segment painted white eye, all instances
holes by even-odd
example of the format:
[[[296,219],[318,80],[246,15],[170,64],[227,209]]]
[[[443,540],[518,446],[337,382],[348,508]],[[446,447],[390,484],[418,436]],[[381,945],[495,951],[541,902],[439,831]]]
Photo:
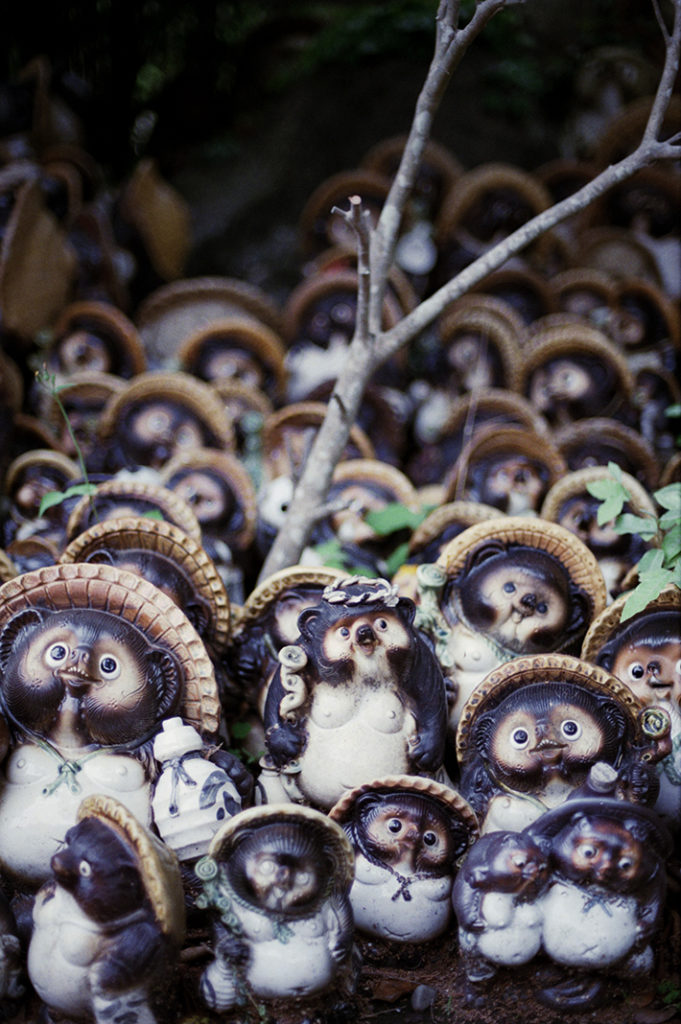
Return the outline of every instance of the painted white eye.
[[[344,638],[348,638],[350,635],[350,629],[347,627],[343,626],[339,628],[338,632],[340,636]]]
[[[581,726],[574,720],[569,719],[561,722],[561,734],[567,739],[573,741],[577,739],[581,736],[582,732]]]
[[[513,593],[516,591],[516,587],[514,583],[509,581],[503,584],[503,589],[505,593]]]
[[[114,680],[120,675],[121,669],[121,665],[117,658],[110,654],[104,654],[99,661],[99,667],[102,677],[108,680]]]
[[[402,829],[402,822],[397,818],[392,818],[388,823],[388,830],[393,834],[398,834]]]
[[[681,659],[676,662],[676,664],[674,670],[677,675],[681,676]]]
[[[530,737],[528,732],[523,728],[517,728],[512,733],[510,739],[511,745],[516,749],[520,750],[524,749],[528,746]]]
[[[541,601],[536,604],[535,612],[540,615],[545,615],[548,610],[548,605],[545,601]]]
[[[55,643],[50,646],[47,651],[45,657],[47,664],[53,667],[64,664],[69,654],[69,648],[66,644],[60,643]]]
[[[424,844],[427,846],[432,847],[436,845],[438,841],[438,835],[433,831],[429,831],[424,832],[423,838]]]
[[[631,680],[637,681],[641,679],[645,676],[645,668],[643,664],[639,662],[635,662],[628,667],[628,674]]]
[[[591,860],[595,858],[597,854],[597,850],[595,846],[587,844],[581,846],[580,851],[581,855],[584,859]]]
[[[633,866],[633,862],[631,858],[625,857],[620,859],[617,866],[619,870],[626,871],[630,870]]]
[[[78,868],[79,872],[82,877],[90,877],[92,873],[92,869],[90,863],[86,860],[80,860]]]
[[[376,620],[375,625],[378,630],[384,631],[388,629],[388,623],[385,619],[381,618],[381,619]]]
[[[268,858],[259,862],[258,868],[259,872],[265,875],[273,875],[276,870],[276,865],[274,861]]]

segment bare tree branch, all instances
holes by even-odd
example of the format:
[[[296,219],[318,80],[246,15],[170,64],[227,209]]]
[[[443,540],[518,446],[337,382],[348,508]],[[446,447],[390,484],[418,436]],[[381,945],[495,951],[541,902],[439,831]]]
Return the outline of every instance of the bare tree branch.
[[[659,137],[672,95],[681,49],[681,0],[673,0],[674,20],[672,31],[663,30],[666,49],[664,66],[641,142],[634,152],[603,171],[577,192],[538,215],[473,262],[386,333],[380,332],[382,301],[402,215],[429,133],[435,110],[451,70],[482,26],[476,18],[487,20],[504,5],[505,0],[484,0],[464,30],[454,30],[451,23],[458,4],[442,1],[438,13],[436,52],[419,99],[400,167],[371,240],[370,265],[370,316],[355,333],[344,367],[335,384],[326,414],[297,486],[284,523],[263,565],[260,579],[299,560],[314,519],[314,511],[325,499],[334,467],[341,456],[360,407],[364,390],[378,365],[419,334],[450,304],[552,227],[590,205],[597,198],[653,161],[679,158],[681,133],[660,141]],[[360,273],[360,290],[367,287],[367,276]],[[356,220],[355,206],[346,214]]]

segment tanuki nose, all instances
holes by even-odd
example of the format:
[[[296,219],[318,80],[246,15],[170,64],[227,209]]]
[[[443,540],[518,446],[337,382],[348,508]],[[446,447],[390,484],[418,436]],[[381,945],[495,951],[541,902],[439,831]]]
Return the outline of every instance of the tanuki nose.
[[[367,624],[363,624],[358,628],[356,636],[359,644],[369,644],[375,641],[375,635],[371,626]]]

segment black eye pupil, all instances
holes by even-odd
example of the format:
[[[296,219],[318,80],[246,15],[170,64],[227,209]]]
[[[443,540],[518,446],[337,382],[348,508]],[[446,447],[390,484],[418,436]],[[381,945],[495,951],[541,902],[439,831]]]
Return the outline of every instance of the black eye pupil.
[[[643,666],[639,665],[635,665],[632,669],[632,674],[634,678],[642,678],[644,674]]]
[[[114,658],[110,657],[103,658],[101,663],[101,667],[104,672],[110,673],[116,670],[117,664]]]
[[[398,819],[394,819],[390,821],[388,828],[391,832],[395,834],[401,830],[401,823]]]
[[[519,729],[514,732],[513,737],[516,743],[525,743],[528,738],[528,734],[524,729]]]
[[[51,653],[53,660],[62,660],[66,655],[66,647],[62,645],[55,645],[52,649]]]
[[[537,612],[540,614],[545,614],[547,610],[547,606],[545,602],[540,602],[536,607]]]
[[[576,734],[578,730],[578,727],[576,723],[572,721],[568,721],[564,723],[563,730],[566,735],[572,736]]]
[[[513,593],[515,590],[515,585],[511,582],[506,582],[503,586],[503,590],[507,593]]]
[[[426,832],[424,835],[424,843],[428,846],[432,846],[436,844],[437,838],[434,832]]]

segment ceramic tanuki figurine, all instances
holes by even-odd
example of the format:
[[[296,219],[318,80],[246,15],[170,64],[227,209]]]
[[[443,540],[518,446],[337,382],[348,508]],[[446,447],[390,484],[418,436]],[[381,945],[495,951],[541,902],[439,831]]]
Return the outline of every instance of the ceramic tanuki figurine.
[[[279,655],[281,667],[270,684],[264,718],[267,755],[259,781],[266,803],[292,799],[328,810],[348,789],[387,774],[434,774],[442,768],[446,723],[446,706],[443,674],[426,640],[413,625],[414,605],[410,599],[399,597],[396,588],[384,580],[352,577],[325,588],[320,604],[302,612],[298,619],[299,639],[296,645],[283,648]]]
[[[220,1014],[251,999],[308,996],[331,987],[353,989],[353,919],[348,894],[353,874],[353,851],[341,827],[313,808],[289,806],[281,807],[258,807],[243,811],[221,827],[211,842],[209,853],[196,864],[196,874],[203,884],[203,894],[196,899],[200,907],[209,908],[214,917],[214,958],[201,976],[200,995],[209,1008]]]
[[[52,1013],[95,1024],[121,1019],[133,1024],[154,1024],[165,1019],[163,1003],[156,1007],[162,989],[167,987],[184,934],[184,901],[178,865],[174,855],[122,805],[113,799],[95,795],[83,801],[78,811],[78,822],[67,831],[64,843],[51,859],[52,878],[38,891],[33,911],[33,929],[28,951],[28,975],[35,991]]]
[[[622,608],[628,597],[626,592],[595,619],[584,640],[582,657],[604,668],[631,688],[643,706],[665,709],[671,719],[671,752],[656,764],[661,788],[654,807],[674,832],[681,830],[681,590],[673,584],[666,587],[641,612],[621,622]]]
[[[542,1001],[558,1007],[579,1008],[592,1005],[600,998],[608,973],[627,979],[651,973],[654,965],[652,942],[661,926],[666,888],[665,863],[673,848],[668,833],[657,815],[649,809],[620,800],[572,799],[538,819],[526,832],[548,854],[550,869],[549,886],[539,900],[542,919],[542,948],[554,963],[577,972],[577,984],[560,969],[554,984],[548,983],[541,994]]]
[[[511,516],[483,521],[463,531],[444,548],[436,564],[419,566],[417,577],[420,595],[417,624],[432,637],[440,664],[448,679],[450,732],[455,730],[462,708],[474,688],[492,669],[517,656],[558,651],[576,654],[591,619],[605,606],[605,584],[594,555],[572,534],[561,526],[536,519]]]
[[[490,674],[475,689],[463,709],[456,736],[458,763],[461,771],[460,790],[478,815],[482,834],[500,830],[520,831],[547,810],[560,805],[582,787],[644,804],[653,804],[658,788],[654,765],[669,749],[666,734],[650,726],[649,716],[626,685],[596,666],[567,655],[542,655],[512,660]],[[669,719],[660,708],[660,717],[668,731]]]
[[[607,585],[609,600],[613,600],[621,591],[625,577],[650,546],[650,541],[635,533],[622,535],[615,530],[614,519],[603,523],[598,519],[601,502],[590,493],[589,486],[599,481],[613,479],[607,466],[590,466],[566,474],[550,488],[541,507],[541,516],[568,528],[590,549],[597,559]],[[623,512],[643,516],[656,517],[655,503],[638,481],[623,471],[622,482],[632,498],[623,505]]]
[[[541,953],[552,962],[542,972],[538,999],[552,1007],[579,1010],[595,1005],[603,994],[608,973],[628,979],[651,971],[653,963],[652,941],[660,927],[666,887],[665,860],[671,851],[670,837],[657,816],[646,807],[615,799],[578,797],[540,816],[532,825],[520,832],[497,830],[481,837],[466,855],[455,880],[452,895],[462,955],[473,990],[495,975],[499,968],[528,963]]]
[[[459,944],[469,982],[481,982],[493,976],[499,965],[512,966],[528,962],[539,952],[541,945],[541,912],[534,902],[546,885],[548,874],[548,859],[536,843],[523,832],[498,830],[482,836],[476,841],[464,859],[453,884],[452,901],[458,926]]]
[[[2,710],[9,728],[8,750],[0,778],[0,863],[8,878],[23,888],[33,889],[48,878],[51,857],[76,819],[79,803],[94,792],[118,798],[144,825],[150,821],[150,744],[164,718],[180,713],[206,737],[215,738],[219,722],[219,705],[213,668],[205,647],[187,618],[171,599],[138,575],[104,565],[76,564],[50,567],[17,577],[0,587],[0,657]]]
[[[398,942],[424,942],[443,934],[451,922],[451,892],[458,860],[477,837],[477,820],[471,808],[455,790],[419,776],[395,776],[368,783],[345,795],[330,811],[330,817],[343,825],[355,851],[355,875],[350,894],[356,929],[367,934]]]

